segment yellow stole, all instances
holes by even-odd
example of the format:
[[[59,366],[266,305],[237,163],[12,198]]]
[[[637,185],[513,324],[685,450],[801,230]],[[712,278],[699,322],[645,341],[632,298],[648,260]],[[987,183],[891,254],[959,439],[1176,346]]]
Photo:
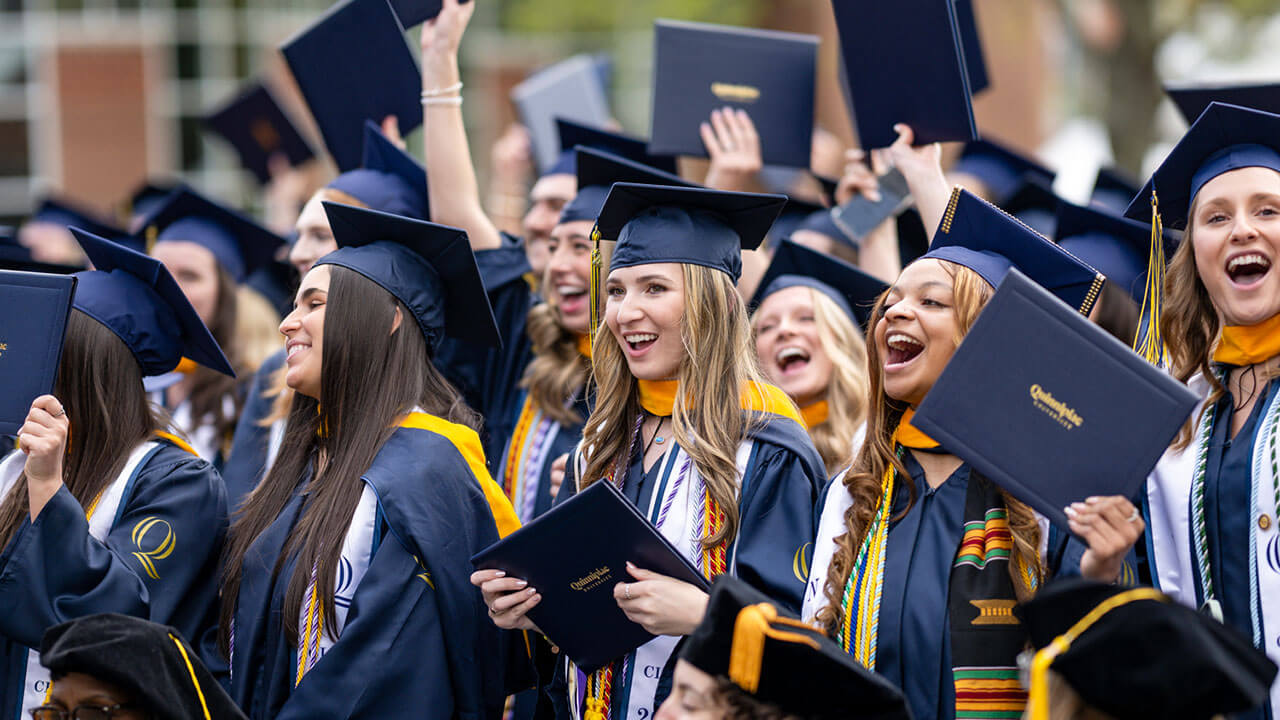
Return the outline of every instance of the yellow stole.
[[[1262,322],[1251,326],[1229,326],[1223,328],[1220,339],[1213,356],[1215,362],[1236,366],[1247,366],[1262,362],[1280,354],[1280,313]]]
[[[199,366],[196,362],[186,357],[182,357],[173,371],[186,375],[193,374]]]
[[[739,396],[742,409],[773,414],[789,418],[804,426],[805,422],[795,404],[787,394],[775,386],[765,383],[752,382]],[[675,380],[656,381],[638,380],[641,407],[655,416],[666,417],[672,415],[679,382]]]
[[[903,415],[898,426],[894,432],[891,444],[898,443],[908,448],[919,449],[930,449],[939,447],[939,443],[915,427],[911,423],[915,410],[909,408]]]
[[[581,355],[589,360],[592,358],[592,346],[590,336],[586,334],[577,335],[577,347],[578,351]]]
[[[520,528],[521,524],[511,503],[501,488],[491,477],[486,466],[483,449],[478,434],[471,428],[445,420],[436,416],[420,412],[411,412],[398,425],[404,428],[426,430],[444,436],[458,449],[478,482],[492,511],[500,537],[505,537]]]
[[[807,428],[811,429],[827,420],[829,415],[829,407],[827,402],[824,400],[799,408]]]

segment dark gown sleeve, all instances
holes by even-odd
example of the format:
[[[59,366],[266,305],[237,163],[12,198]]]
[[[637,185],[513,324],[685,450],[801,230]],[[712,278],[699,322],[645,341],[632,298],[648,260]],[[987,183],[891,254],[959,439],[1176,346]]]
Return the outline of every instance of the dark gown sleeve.
[[[221,480],[208,463],[166,444],[143,467],[123,502],[122,510],[104,543],[91,537],[84,510],[64,485],[33,522],[24,523],[0,558],[0,633],[28,647],[38,647],[43,631],[56,624],[85,615],[108,612],[133,615],[177,627],[187,638],[200,638],[216,596],[217,562],[227,523],[226,500]]]
[[[263,362],[250,385],[245,404],[235,429],[230,454],[221,473],[227,489],[228,505],[232,512],[262,478],[267,462],[270,428],[261,426],[260,422],[271,414],[274,399],[266,395],[272,388],[272,376],[285,364],[286,352],[281,350]]]
[[[799,452],[769,443],[760,443],[743,482],[738,538],[735,545],[736,575],[767,595],[793,614],[799,613],[807,580],[808,557],[816,531],[814,508],[826,479],[820,461],[816,465],[803,449]]]

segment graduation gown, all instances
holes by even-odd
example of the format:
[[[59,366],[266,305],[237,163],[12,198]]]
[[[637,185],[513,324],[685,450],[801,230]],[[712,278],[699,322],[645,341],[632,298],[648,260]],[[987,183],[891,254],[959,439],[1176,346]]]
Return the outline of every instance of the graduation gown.
[[[1277,529],[1277,487],[1280,482],[1273,459],[1280,414],[1280,383],[1273,379],[1262,392],[1236,437],[1228,439],[1232,413],[1232,397],[1224,396],[1213,410],[1214,422],[1210,429],[1199,406],[1191,417],[1199,419],[1191,444],[1183,450],[1168,449],[1147,480],[1144,512],[1148,522],[1147,549],[1153,577],[1161,590],[1190,607],[1201,607],[1207,601],[1206,585],[1198,559],[1193,491],[1199,455],[1205,455],[1203,515],[1209,578],[1224,622],[1236,629],[1280,664],[1280,533]],[[1275,718],[1280,711],[1280,680],[1272,685],[1269,702],[1240,718]],[[1210,390],[1209,382],[1198,374],[1187,385],[1206,399]]]
[[[824,466],[805,429],[791,418],[765,414],[763,424],[752,428],[736,454],[741,478],[738,505],[740,527],[727,552],[727,570],[769,596],[783,608],[795,614],[799,609],[805,586],[805,570],[814,530],[814,507],[826,478]],[[696,567],[701,567],[701,548],[691,541],[701,481],[691,463],[685,471],[686,455],[671,437],[672,448],[645,474],[639,451],[630,463],[622,490]],[[615,671],[610,716],[615,720],[641,720],[652,717],[669,692],[678,638],[663,636],[650,641],[622,661],[623,672]],[[562,662],[552,692],[558,718],[580,717],[585,676]],[[556,502],[572,497],[585,466],[578,449],[572,458],[573,482],[567,477]]]
[[[220,553],[227,526],[226,496],[221,479],[209,463],[168,441],[160,439],[136,449],[137,459],[100,497],[90,518],[64,485],[33,522],[25,521],[0,555],[0,693],[4,718],[27,717],[22,710],[24,695],[40,698],[46,687],[27,687],[29,648],[38,648],[45,629],[73,618],[105,612],[127,614],[174,626],[194,645],[215,624]],[[26,457],[15,451],[0,464],[0,477],[6,490],[21,470]],[[103,536],[99,541],[91,531],[91,525]]]
[[[424,420],[396,430],[361,478],[370,499],[368,517],[362,517],[361,509],[342,522],[368,522],[373,534],[359,551],[365,565],[351,574],[344,543],[343,570],[332,593],[345,619],[336,637],[298,681],[300,648],[286,637],[282,618],[301,609],[284,607],[284,595],[295,566],[293,558],[286,558],[278,574],[272,572],[288,537],[303,511],[303,477],[286,509],[248,548],[235,613],[231,653],[231,694],[252,719],[403,717],[407,714],[444,718],[494,718],[500,716],[506,692],[529,678],[515,677],[525,650],[521,635],[501,632],[489,621],[480,591],[469,583],[471,555],[499,539],[499,530],[490,501],[494,499],[475,432],[419,412],[409,417]]]

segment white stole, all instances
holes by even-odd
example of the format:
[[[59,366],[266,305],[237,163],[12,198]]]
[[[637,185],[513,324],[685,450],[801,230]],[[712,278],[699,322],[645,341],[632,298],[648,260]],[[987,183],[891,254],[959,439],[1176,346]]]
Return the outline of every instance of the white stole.
[[[123,469],[114,481],[103,490],[99,499],[88,516],[89,535],[103,543],[112,529],[127,486],[142,462],[161,443],[154,441],[147,441],[138,446],[129,457]],[[50,685],[49,671],[40,664],[38,651],[28,648],[25,678],[23,682],[23,704],[21,714],[25,718],[31,709],[43,705]],[[7,497],[25,466],[26,454],[17,450],[0,462],[0,498]]]

